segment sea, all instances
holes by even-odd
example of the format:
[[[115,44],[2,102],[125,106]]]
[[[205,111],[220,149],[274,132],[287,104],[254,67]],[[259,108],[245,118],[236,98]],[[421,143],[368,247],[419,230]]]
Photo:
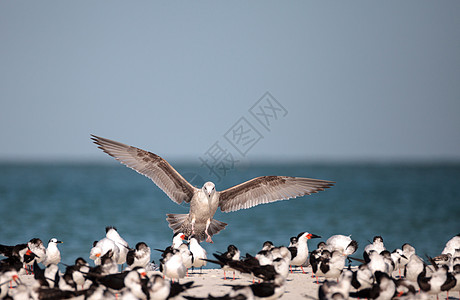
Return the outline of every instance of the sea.
[[[211,177],[209,172],[196,164],[179,164],[174,167],[195,185],[200,186],[209,178],[216,183],[216,190],[222,190],[258,176],[269,175],[281,175],[307,177],[334,181],[335,185],[331,188],[316,194],[228,213],[216,212],[215,219],[228,223],[226,229],[213,237],[214,244],[201,243],[211,257],[214,252],[224,252],[229,244],[237,245],[243,255],[247,253],[255,255],[266,241],[272,241],[276,245],[289,245],[289,238],[305,231],[322,236],[308,241],[310,250],[316,248],[317,243],[337,234],[349,235],[360,244],[355,257],[362,257],[363,248],[377,235],[382,236],[387,249],[391,251],[407,243],[413,245],[421,257],[440,255],[447,241],[460,232],[460,163],[300,163],[277,164],[259,162],[248,166],[235,169],[218,179]],[[173,232],[167,225],[166,213],[187,213],[188,205],[179,205],[169,199],[151,180],[116,162],[112,164],[95,162],[61,163],[48,163],[0,163],[0,244],[13,245],[26,242],[35,237],[42,239],[45,244],[53,237],[64,242],[59,245],[63,264],[73,264],[76,258],[82,257],[91,263],[88,256],[93,242],[105,237],[105,226],[115,226],[122,237],[133,247],[140,241],[147,243],[153,249],[163,249],[171,244]],[[161,253],[152,250],[152,258],[157,264]]]

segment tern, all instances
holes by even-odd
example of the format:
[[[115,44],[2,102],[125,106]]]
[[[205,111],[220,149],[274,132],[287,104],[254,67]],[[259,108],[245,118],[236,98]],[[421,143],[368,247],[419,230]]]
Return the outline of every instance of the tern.
[[[258,177],[222,191],[216,191],[215,184],[211,182],[206,182],[201,189],[193,186],[178,173],[166,160],[155,154],[138,148],[108,139],[92,135],[90,139],[103,151],[128,167],[149,178],[175,202],[179,204],[186,203],[190,204],[189,214],[167,214],[167,219],[169,226],[175,233],[182,232],[189,237],[193,235],[197,238],[198,242],[205,240],[211,243],[213,235],[224,229],[227,224],[212,218],[219,207],[224,212],[231,212],[256,206],[256,205],[299,197],[316,193],[332,186],[335,182],[324,180],[307,178],[283,176],[266,176]]]

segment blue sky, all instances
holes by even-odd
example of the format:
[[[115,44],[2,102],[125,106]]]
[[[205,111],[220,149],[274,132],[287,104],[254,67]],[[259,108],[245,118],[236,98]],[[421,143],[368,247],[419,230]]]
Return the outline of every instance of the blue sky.
[[[88,139],[91,133],[144,148],[171,160],[196,160],[215,144],[235,153],[235,134],[238,128],[252,128],[253,135],[239,141],[241,145],[246,142],[245,160],[300,160],[460,160],[460,1],[388,1],[380,2],[358,1],[337,2],[325,1],[235,1],[165,2],[143,1],[42,1],[38,2],[2,1],[0,5],[0,161],[25,160],[108,160]],[[250,110],[253,106],[268,117],[271,125],[265,127]],[[268,110],[267,91],[282,110]]]

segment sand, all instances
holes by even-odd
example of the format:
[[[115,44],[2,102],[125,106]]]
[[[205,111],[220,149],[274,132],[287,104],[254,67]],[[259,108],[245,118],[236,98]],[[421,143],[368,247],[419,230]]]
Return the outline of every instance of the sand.
[[[185,295],[200,297],[207,297],[209,293],[215,296],[221,296],[229,292],[231,287],[225,285],[247,285],[252,284],[252,280],[246,277],[237,274],[235,281],[230,278],[226,280],[223,279],[223,271],[219,269],[203,269],[201,275],[200,270],[196,270],[187,277],[180,280],[180,283],[184,283],[192,280],[198,287],[189,290],[183,293]],[[280,299],[286,300],[303,299],[318,299],[318,289],[324,279],[320,277],[320,284],[316,285],[316,279],[311,277],[312,273],[310,267],[305,267],[306,274],[303,274],[301,270],[294,270],[294,273],[288,275],[286,286],[286,290],[284,294]],[[22,275],[21,278],[25,284],[30,283],[33,277],[32,275]],[[439,299],[446,299],[446,293],[444,292],[439,295]],[[452,292],[450,296],[453,297],[458,297],[458,292]],[[428,299],[436,299],[436,295],[430,295]],[[233,276],[233,272],[227,272],[227,276]],[[183,299],[180,295],[174,299]]]

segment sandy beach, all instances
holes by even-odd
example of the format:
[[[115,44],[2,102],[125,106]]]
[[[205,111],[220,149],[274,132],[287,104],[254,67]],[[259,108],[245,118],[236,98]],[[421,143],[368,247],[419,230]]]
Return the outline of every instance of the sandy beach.
[[[220,296],[224,295],[230,291],[232,285],[247,285],[252,284],[252,280],[244,276],[237,274],[235,281],[231,278],[223,279],[223,271],[220,269],[203,269],[201,274],[200,270],[196,270],[187,277],[180,280],[180,283],[185,283],[191,281],[195,282],[195,287],[174,298],[177,299],[184,299],[182,295],[198,297],[207,297],[209,293],[214,296]],[[286,300],[305,299],[318,299],[318,289],[324,279],[320,277],[318,286],[315,278],[312,278],[311,267],[305,267],[306,274],[303,274],[301,270],[294,270],[294,273],[289,274],[287,279],[285,292],[280,299]],[[34,275],[22,275],[21,280],[26,284],[30,284]],[[449,295],[449,299],[458,299],[458,293],[454,292]],[[439,299],[446,299],[446,292],[439,294]],[[428,299],[436,299],[436,295],[429,295]],[[227,276],[233,276],[233,272],[227,272]],[[83,299],[83,297],[79,297],[75,299]],[[398,275],[395,272],[394,276]]]

